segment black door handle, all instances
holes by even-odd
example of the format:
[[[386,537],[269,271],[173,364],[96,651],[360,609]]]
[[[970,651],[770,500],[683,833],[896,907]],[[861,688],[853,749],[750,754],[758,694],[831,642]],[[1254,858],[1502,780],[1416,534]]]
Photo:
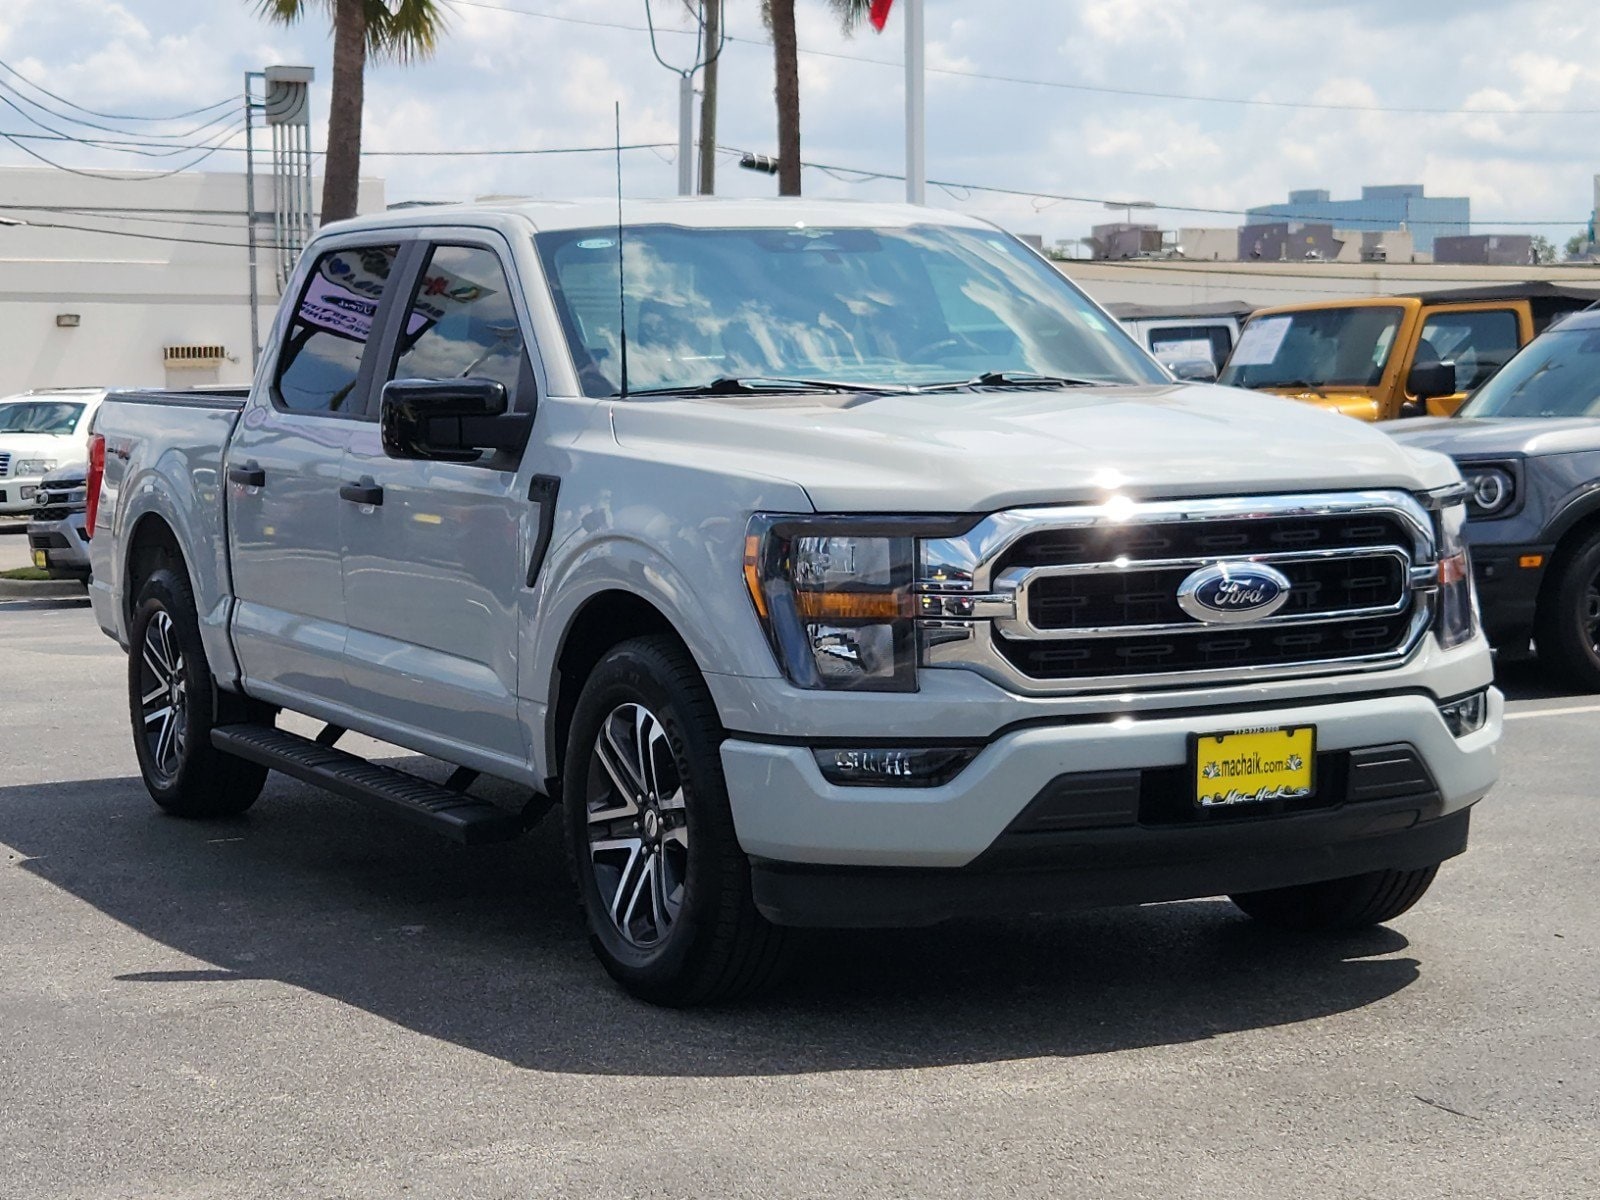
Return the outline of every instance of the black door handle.
[[[230,482],[239,484],[249,487],[263,487],[265,483],[265,471],[252,460],[241,466],[230,467],[228,471],[228,478]]]
[[[343,500],[365,506],[381,506],[383,502],[383,488],[367,480],[341,485],[338,496]]]

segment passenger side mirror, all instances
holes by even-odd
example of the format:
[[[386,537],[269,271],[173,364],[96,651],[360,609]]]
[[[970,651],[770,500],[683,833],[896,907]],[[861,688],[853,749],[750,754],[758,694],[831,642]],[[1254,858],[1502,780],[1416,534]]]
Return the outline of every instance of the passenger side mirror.
[[[381,391],[380,432],[385,453],[392,458],[466,462],[477,461],[481,451],[520,450],[525,444],[532,425],[532,414],[507,414],[508,398],[504,384],[480,377],[442,380],[399,379],[387,382]]]
[[[1209,359],[1187,359],[1164,364],[1178,380],[1186,382],[1213,383],[1218,379],[1218,372],[1215,362]]]
[[[1457,389],[1455,366],[1453,362],[1443,361],[1413,365],[1407,378],[1406,389],[1417,401],[1456,394]]]

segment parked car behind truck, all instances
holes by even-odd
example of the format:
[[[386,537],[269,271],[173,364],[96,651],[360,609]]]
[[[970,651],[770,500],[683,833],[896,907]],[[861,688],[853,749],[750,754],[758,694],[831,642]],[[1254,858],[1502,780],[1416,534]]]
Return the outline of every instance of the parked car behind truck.
[[[1204,374],[1203,364],[1211,363],[1208,379],[1213,381],[1224,365],[1253,306],[1242,300],[1189,304],[1153,305],[1129,303],[1113,303],[1105,306],[1159,362],[1183,378]]]
[[[1542,283],[1336,300],[1259,309],[1251,318],[1220,377],[1222,384],[1270,391],[1364,420],[1376,421],[1423,415],[1447,416],[1553,320],[1600,300],[1600,292]]]
[[[83,461],[89,428],[106,391],[101,388],[58,388],[29,391],[0,399],[0,517],[27,517],[35,506],[35,495],[42,477],[61,466]]]
[[[1600,691],[1600,311],[1571,314],[1536,339],[1469,400],[1453,419],[1406,422],[1394,434],[1405,443],[1451,454],[1471,487],[1467,532],[1489,638],[1507,655],[1525,655],[1532,639],[1542,666],[1550,675],[1590,691]]]
[[[702,200],[598,204],[483,205],[393,213],[325,227],[302,254],[248,396],[114,395],[91,445],[93,600],[100,625],[129,649],[130,715],[143,782],[161,807],[189,818],[243,812],[275,768],[469,843],[515,837],[548,806],[557,807],[596,954],[622,986],[657,1003],[688,1004],[745,993],[775,978],[791,926],[918,925],[964,916],[1227,894],[1255,918],[1298,929],[1357,928],[1404,912],[1466,842],[1471,807],[1491,786],[1502,712],[1464,565],[1460,476],[1444,456],[1408,451],[1370,429],[1236,391],[1177,384],[1046,261],[995,227],[954,214],[901,206]],[[354,729],[456,766],[445,786],[350,756],[335,744]],[[469,791],[478,772],[521,784],[528,808],[506,811]],[[280,709],[324,722],[315,741],[276,727]]]

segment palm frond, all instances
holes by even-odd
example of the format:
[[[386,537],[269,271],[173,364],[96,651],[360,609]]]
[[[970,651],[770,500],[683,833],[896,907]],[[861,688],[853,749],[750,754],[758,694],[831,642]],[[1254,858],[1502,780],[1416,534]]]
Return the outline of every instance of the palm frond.
[[[367,15],[367,42],[369,54],[375,59],[406,63],[429,57],[436,49],[446,30],[446,16],[441,0],[401,0],[392,7],[384,0],[365,0]],[[275,3],[284,3],[288,0],[274,0]]]
[[[274,23],[285,25],[293,25],[304,17],[312,2],[318,2],[319,6],[327,8],[331,11],[331,0],[257,0],[256,9],[262,17]]]
[[[868,16],[872,7],[871,0],[828,0],[828,5],[839,18],[842,28],[847,34],[853,32]]]

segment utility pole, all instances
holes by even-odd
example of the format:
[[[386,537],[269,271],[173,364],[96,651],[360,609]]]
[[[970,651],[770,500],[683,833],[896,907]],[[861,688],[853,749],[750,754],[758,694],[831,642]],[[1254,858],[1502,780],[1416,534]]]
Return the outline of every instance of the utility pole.
[[[715,190],[717,105],[720,49],[722,42],[722,12],[724,0],[712,0],[706,7],[701,56],[704,61],[700,123],[700,147],[698,193],[702,195],[713,195]]]
[[[723,0],[700,0],[692,7],[697,27],[697,49],[695,61],[686,67],[674,65],[663,57],[658,46],[653,14],[652,0],[644,0],[652,52],[658,63],[679,76],[678,195],[693,195],[695,189],[693,122],[694,98],[694,76],[718,58],[725,42],[725,23],[721,20]],[[717,10],[715,18],[710,15],[713,8]]]

